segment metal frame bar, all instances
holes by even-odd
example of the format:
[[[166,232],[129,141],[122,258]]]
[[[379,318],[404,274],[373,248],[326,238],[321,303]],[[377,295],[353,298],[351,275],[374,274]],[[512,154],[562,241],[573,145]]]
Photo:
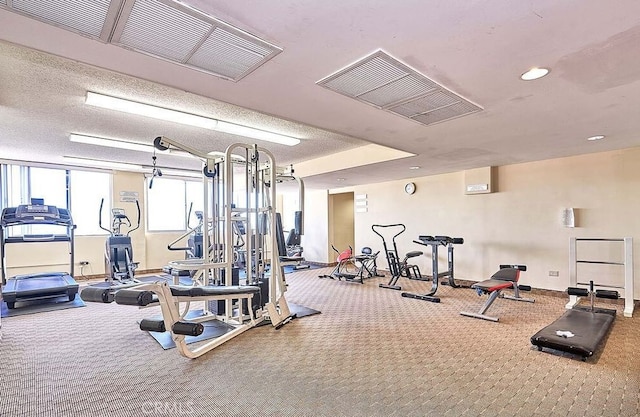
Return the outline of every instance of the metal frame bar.
[[[578,238],[572,237],[570,240],[570,263],[569,267],[570,287],[575,287],[581,284],[577,278],[577,263],[619,265],[624,266],[624,287],[595,284],[596,286],[610,288],[623,288],[625,303],[623,314],[626,317],[632,317],[634,309],[634,282],[633,259],[633,237],[617,238]],[[577,247],[578,241],[623,242],[624,259],[623,263],[617,262],[577,260]],[[579,297],[574,295],[570,295],[570,300],[565,306],[568,310],[578,303]]]

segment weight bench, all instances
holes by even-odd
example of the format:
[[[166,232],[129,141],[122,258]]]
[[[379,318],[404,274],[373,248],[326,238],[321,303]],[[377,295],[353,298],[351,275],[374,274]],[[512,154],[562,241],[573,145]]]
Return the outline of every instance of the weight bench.
[[[462,311],[460,315],[497,322],[499,318],[486,315],[486,311],[490,308],[494,301],[499,297],[512,300],[530,302],[532,303],[536,300],[520,297],[520,290],[529,291],[532,287],[517,285],[521,271],[526,271],[526,265],[500,265],[500,269],[492,275],[490,279],[473,284],[471,288],[476,290],[479,296],[483,294],[488,294],[489,296],[485,303],[477,313],[468,312]],[[514,295],[505,295],[501,293],[506,289],[514,289]]]
[[[566,311],[563,315],[531,337],[531,343],[537,347],[539,351],[548,348],[581,356],[583,361],[592,356],[603,343],[613,324],[617,313],[615,309],[594,308],[594,298],[618,299],[619,295],[617,291],[603,290],[593,291],[592,281],[590,290],[582,288],[568,288],[567,294],[577,296],[590,296],[591,302],[590,307],[576,306]]]
[[[116,290],[107,288],[89,287],[82,290],[81,297],[84,301],[110,303],[114,301],[119,304],[143,307],[159,303],[162,312],[163,320],[143,320],[140,324],[141,330],[163,332],[169,330],[172,338],[180,354],[188,358],[196,358],[222,344],[258,324],[251,305],[251,300],[254,295],[260,292],[260,288],[256,286],[192,286],[169,285],[165,280],[152,283],[147,283],[131,288]],[[201,301],[214,301],[223,300],[228,301],[224,316],[208,314],[186,321],[183,316],[187,313],[180,314],[179,303]],[[234,327],[232,330],[192,350],[188,346],[185,340],[185,336],[199,336],[204,330],[203,322],[216,319],[220,320]],[[238,300],[239,304],[236,308],[232,308],[230,304],[232,300]],[[242,308],[245,301],[247,308]]]

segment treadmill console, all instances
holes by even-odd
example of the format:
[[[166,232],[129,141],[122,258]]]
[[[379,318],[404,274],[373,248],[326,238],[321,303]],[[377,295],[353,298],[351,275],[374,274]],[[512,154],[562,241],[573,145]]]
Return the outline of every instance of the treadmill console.
[[[30,204],[28,205],[20,205],[16,208],[15,217],[18,219],[26,219],[28,218],[36,220],[55,219],[60,219],[60,214],[57,207],[48,205],[38,205]]]
[[[68,227],[73,225],[71,215],[68,210],[51,205],[39,204],[26,204],[15,207],[10,207],[3,209],[0,221],[0,226],[5,227],[18,225],[37,224],[52,224],[66,226]]]

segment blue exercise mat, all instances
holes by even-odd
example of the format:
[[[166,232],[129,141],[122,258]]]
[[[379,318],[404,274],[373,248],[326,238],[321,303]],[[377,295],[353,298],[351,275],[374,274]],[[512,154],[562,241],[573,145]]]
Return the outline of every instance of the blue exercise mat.
[[[86,306],[78,294],[74,300],[69,302],[67,294],[61,297],[42,300],[34,300],[21,302],[19,301],[16,302],[16,308],[12,309],[8,309],[6,303],[2,302],[0,314],[2,318],[11,317],[28,314],[33,314],[58,310],[81,307]]]
[[[203,323],[204,331],[200,336],[186,336],[184,341],[188,344],[219,337],[233,329],[234,327],[226,323],[216,320],[211,320]],[[161,332],[155,332],[149,331],[148,333],[166,350],[176,347],[169,331]],[[195,310],[189,312],[184,319],[189,320],[190,318],[202,316],[203,312],[202,310]],[[162,320],[162,316],[155,316],[153,320]]]

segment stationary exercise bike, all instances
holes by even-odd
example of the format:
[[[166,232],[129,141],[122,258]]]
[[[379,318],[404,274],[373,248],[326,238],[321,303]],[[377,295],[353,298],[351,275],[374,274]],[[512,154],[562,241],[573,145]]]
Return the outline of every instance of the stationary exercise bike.
[[[133,261],[133,254],[132,243],[130,233],[136,230],[140,227],[140,207],[138,201],[135,200],[137,211],[137,219],[136,226],[132,228],[132,223],[122,208],[112,208],[112,215],[111,230],[102,226],[102,211],[104,203],[104,199],[102,199],[100,204],[99,223],[100,228],[110,233],[105,244],[105,272],[108,274],[106,280],[111,284],[115,283],[122,284],[135,282],[134,276],[138,263]],[[122,233],[123,225],[129,228],[126,234]]]

